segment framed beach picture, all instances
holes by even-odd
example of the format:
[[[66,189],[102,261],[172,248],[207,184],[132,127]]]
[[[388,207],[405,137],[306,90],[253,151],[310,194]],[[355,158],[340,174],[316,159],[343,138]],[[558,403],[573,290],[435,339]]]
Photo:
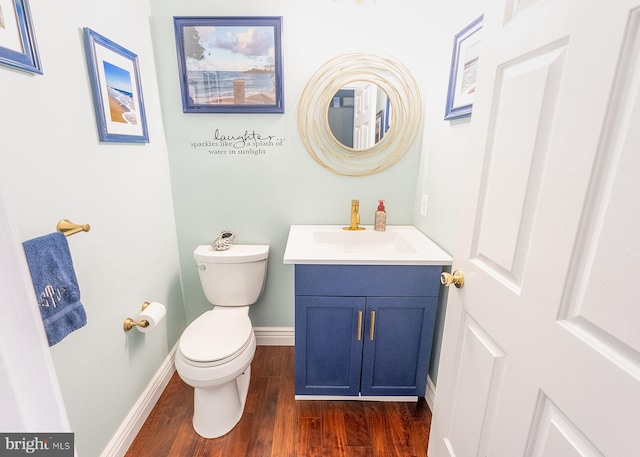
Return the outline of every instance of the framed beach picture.
[[[478,67],[480,42],[483,16],[480,16],[455,36],[451,63],[449,85],[444,119],[449,120],[464,117],[471,115],[476,86],[476,80]]]
[[[184,113],[284,113],[283,70],[281,45],[282,17],[174,17],[174,23],[183,109]]]
[[[90,29],[85,27],[84,32],[85,51],[93,95],[94,107],[100,142],[149,143],[144,104],[139,74],[137,55]]]
[[[36,43],[35,37],[28,0],[0,0],[0,64],[32,73],[43,74]]]

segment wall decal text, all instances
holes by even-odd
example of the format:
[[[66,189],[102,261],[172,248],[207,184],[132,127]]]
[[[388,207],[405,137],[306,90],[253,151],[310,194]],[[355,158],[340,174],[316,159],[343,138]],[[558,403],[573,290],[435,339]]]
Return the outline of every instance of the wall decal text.
[[[190,146],[194,149],[203,149],[207,151],[209,155],[216,156],[244,156],[251,155],[255,156],[266,155],[269,150],[276,148],[283,147],[285,139],[275,135],[260,133],[253,130],[246,130],[240,134],[233,134],[223,133],[217,128],[212,137],[207,139],[191,141]]]

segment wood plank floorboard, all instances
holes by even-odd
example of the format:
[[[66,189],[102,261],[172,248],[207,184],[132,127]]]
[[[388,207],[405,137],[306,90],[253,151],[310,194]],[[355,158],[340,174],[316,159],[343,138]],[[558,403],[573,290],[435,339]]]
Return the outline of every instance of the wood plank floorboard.
[[[251,382],[243,417],[233,430],[218,439],[205,439],[196,434],[192,427],[193,401],[193,389],[174,374],[168,385],[124,457],[386,457],[426,457],[431,418],[431,413],[424,399],[410,403],[350,401],[294,400],[294,347],[258,346],[252,365]]]

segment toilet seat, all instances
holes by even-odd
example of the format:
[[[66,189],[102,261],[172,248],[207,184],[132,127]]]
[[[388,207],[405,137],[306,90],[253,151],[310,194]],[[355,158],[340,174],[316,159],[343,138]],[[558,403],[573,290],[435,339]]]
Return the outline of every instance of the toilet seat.
[[[191,323],[184,332],[180,340],[179,349],[186,363],[198,367],[210,367],[225,364],[239,356],[250,345],[252,332],[252,325],[247,312],[237,308],[214,308],[214,310],[206,312]]]

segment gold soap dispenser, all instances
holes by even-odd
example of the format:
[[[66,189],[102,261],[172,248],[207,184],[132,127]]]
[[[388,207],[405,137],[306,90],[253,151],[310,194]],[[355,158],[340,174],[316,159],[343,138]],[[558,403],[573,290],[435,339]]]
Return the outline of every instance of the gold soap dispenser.
[[[386,231],[386,224],[387,216],[384,204],[385,200],[379,200],[378,208],[375,213],[374,226],[374,231]]]

